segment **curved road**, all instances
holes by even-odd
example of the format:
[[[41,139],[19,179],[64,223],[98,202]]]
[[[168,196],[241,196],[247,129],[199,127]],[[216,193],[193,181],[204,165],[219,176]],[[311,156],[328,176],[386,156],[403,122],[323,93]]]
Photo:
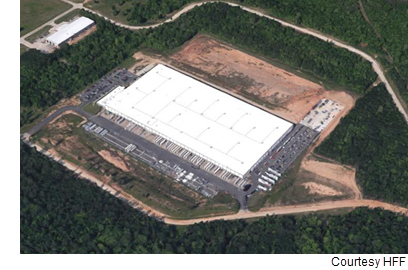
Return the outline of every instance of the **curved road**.
[[[280,206],[264,208],[257,212],[253,212],[242,210],[237,213],[238,214],[195,219],[183,220],[173,219],[166,216],[163,220],[165,223],[175,225],[190,225],[201,222],[208,222],[218,220],[226,220],[245,219],[263,217],[270,215],[275,215],[294,214],[336,209],[362,207],[376,208],[378,207],[408,216],[408,209],[401,207],[373,200],[343,200],[341,201],[337,201],[306,204],[302,205],[284,206]]]

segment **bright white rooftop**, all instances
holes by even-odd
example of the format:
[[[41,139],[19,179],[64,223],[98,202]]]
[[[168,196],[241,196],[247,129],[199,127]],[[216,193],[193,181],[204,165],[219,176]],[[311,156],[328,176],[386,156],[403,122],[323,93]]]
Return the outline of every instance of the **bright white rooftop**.
[[[47,36],[47,41],[51,42],[57,46],[81,31],[94,23],[94,21],[86,17],[80,17],[74,21],[69,23],[62,26],[53,34],[48,37]]]
[[[159,64],[127,88],[118,87],[97,103],[113,113],[119,114],[132,121],[158,134],[241,177],[292,127],[291,123],[284,120],[181,73],[165,66]]]

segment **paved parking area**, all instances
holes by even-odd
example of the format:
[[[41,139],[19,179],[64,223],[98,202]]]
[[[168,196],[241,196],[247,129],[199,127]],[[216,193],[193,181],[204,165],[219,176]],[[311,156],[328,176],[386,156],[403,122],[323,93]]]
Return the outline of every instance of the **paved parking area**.
[[[93,102],[99,99],[114,89],[119,86],[124,86],[126,87],[136,81],[137,76],[125,69],[118,69],[116,70],[100,79],[100,80],[84,91],[80,96],[81,101],[88,103]]]
[[[218,194],[219,190],[216,185],[212,183],[205,177],[201,176],[188,167],[182,167],[170,160],[163,159],[153,151],[151,151],[147,148],[139,144],[131,143],[116,132],[109,132],[109,130],[100,125],[93,122],[88,122],[82,127],[87,131],[96,136],[134,157],[146,163],[169,176],[179,182],[207,197],[212,198]]]
[[[327,99],[323,99],[318,102],[308,114],[302,119],[300,123],[317,131],[320,132],[331,122],[340,111],[342,111],[343,107],[334,101]]]
[[[276,149],[260,163],[260,165],[253,170],[249,177],[258,188],[265,191],[272,189],[274,184],[278,181],[280,176],[283,174],[305,149],[307,149],[318,136],[321,133],[301,124],[297,124]]]
[[[148,131],[132,122],[127,120],[124,118],[114,114],[104,111],[99,115],[116,123],[125,129],[141,137],[178,156],[189,162],[194,166],[210,173],[217,177],[234,185],[241,189],[245,189],[250,182],[237,176],[206,160],[200,157],[178,145],[169,141],[168,140]]]

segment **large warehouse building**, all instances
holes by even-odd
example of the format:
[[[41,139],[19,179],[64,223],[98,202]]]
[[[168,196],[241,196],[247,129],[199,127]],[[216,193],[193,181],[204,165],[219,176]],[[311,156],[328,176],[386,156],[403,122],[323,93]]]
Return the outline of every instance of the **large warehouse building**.
[[[48,37],[47,37],[46,41],[54,46],[59,46],[63,43],[67,41],[72,39],[91,27],[95,24],[94,21],[86,17],[81,17],[69,23],[62,26],[53,34]]]
[[[168,140],[238,176],[242,177],[256,165],[293,128],[293,124],[275,116],[223,92],[168,67],[159,64],[134,83],[127,88],[118,87],[97,103],[114,114],[119,115]]]

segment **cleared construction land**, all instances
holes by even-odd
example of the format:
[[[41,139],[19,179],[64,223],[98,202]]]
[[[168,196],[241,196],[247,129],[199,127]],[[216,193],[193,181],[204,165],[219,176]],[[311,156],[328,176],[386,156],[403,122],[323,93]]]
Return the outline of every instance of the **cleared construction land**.
[[[279,63],[270,63],[265,60],[256,57],[234,48],[224,43],[206,35],[198,35],[185,45],[182,49],[171,56],[169,61],[174,65],[191,73],[197,76],[223,86],[229,90],[266,107],[273,113],[287,120],[297,123],[310,111],[317,102],[323,98],[328,98],[341,104],[344,99],[344,95],[350,96],[344,92],[334,91],[328,91],[319,84],[306,79],[278,67]]]

